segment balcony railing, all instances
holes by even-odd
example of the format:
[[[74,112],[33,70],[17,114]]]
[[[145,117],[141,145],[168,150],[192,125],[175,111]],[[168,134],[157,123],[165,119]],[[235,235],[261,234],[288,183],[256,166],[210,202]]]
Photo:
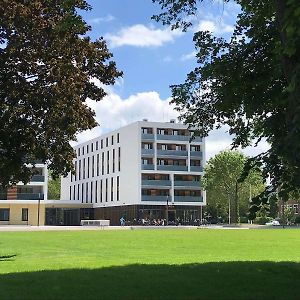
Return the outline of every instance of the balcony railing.
[[[187,166],[173,165],[158,165],[157,168],[159,170],[174,171],[187,171]]]
[[[188,154],[188,152],[187,151],[177,150],[157,150],[157,155],[160,156],[187,156]]]
[[[17,193],[17,200],[40,200],[38,199],[43,200],[44,198],[44,194],[42,193]]]
[[[169,180],[142,180],[142,185],[145,186],[166,186],[170,187],[171,185],[171,181]]]
[[[161,195],[163,196],[158,196],[146,195],[142,195],[141,200],[144,201],[161,201],[166,202],[167,200],[167,196],[168,198],[169,203],[171,201],[171,197],[169,196]]]
[[[44,182],[45,180],[45,176],[43,175],[33,175],[30,181],[33,182]]]
[[[188,141],[190,140],[190,136],[180,135],[165,135],[157,134],[157,140],[166,140],[183,141]]]
[[[150,134],[142,133],[142,140],[154,140],[154,134]]]
[[[175,197],[175,202],[203,202],[203,200],[202,196],[175,196],[174,199]]]
[[[154,155],[154,149],[141,149],[142,156],[143,155]]]
[[[190,171],[193,172],[202,172],[203,171],[203,167],[201,166],[190,166]]]
[[[181,186],[192,187],[199,187],[200,189],[200,181],[178,181],[180,180],[176,181],[175,179],[174,184],[175,188],[177,186],[183,187]]]
[[[200,151],[190,151],[190,156],[193,157],[202,157],[202,152]]]
[[[146,165],[142,165],[142,170],[154,170],[154,165],[153,164],[150,164]]]

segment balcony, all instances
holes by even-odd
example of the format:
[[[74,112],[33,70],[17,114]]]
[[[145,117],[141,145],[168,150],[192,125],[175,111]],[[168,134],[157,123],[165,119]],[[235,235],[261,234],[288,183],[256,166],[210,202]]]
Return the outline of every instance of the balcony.
[[[154,149],[141,149],[141,154],[144,155],[154,155]]]
[[[164,195],[162,196],[146,195],[142,195],[141,200],[144,201],[158,201],[167,202],[167,198],[168,196],[168,201],[171,202],[171,197],[169,196]]]
[[[201,184],[200,186],[200,181],[174,181],[174,186],[177,187],[199,187],[200,189]]]
[[[154,165],[153,164],[150,164],[146,165],[142,165],[142,170],[154,170]]]
[[[190,151],[190,156],[193,157],[201,158],[202,156],[202,152],[200,151]]]
[[[190,140],[190,136],[178,135],[165,135],[157,134],[157,140],[166,140],[183,141],[188,141]]]
[[[153,141],[154,139],[154,134],[150,134],[142,133],[142,140],[149,140]]]
[[[171,185],[171,181],[169,180],[142,180],[142,186],[163,186],[170,187]]]
[[[186,171],[188,170],[187,166],[173,165],[158,165],[157,168],[157,170],[175,171]]]
[[[45,180],[45,176],[43,175],[33,175],[30,181],[33,182],[44,182]]]
[[[17,200],[40,200],[38,199],[43,200],[44,198],[44,194],[40,193],[18,193],[17,196]]]
[[[193,172],[203,172],[203,167],[201,166],[190,166],[190,171]]]
[[[157,155],[160,156],[187,156],[188,154],[188,152],[187,151],[175,150],[157,150]]]
[[[203,200],[202,196],[175,196],[175,202],[203,202]]]

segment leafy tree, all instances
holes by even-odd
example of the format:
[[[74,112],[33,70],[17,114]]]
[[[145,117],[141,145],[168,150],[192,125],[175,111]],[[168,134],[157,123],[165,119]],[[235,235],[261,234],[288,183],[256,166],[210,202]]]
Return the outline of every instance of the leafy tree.
[[[59,177],[57,178],[53,178],[50,172],[49,176],[48,185],[48,199],[51,200],[56,200],[60,199],[61,183],[61,178]]]
[[[198,133],[203,136],[207,136],[211,129],[225,124],[230,126],[230,133],[234,135],[233,147],[246,147],[254,141],[258,141],[265,138],[271,147],[268,151],[248,160],[246,166],[245,171],[263,166],[263,176],[271,179],[271,187],[256,197],[251,208],[252,216],[268,201],[268,194],[279,190],[279,197],[286,201],[290,192],[300,190],[300,29],[300,0],[235,0],[241,6],[241,12],[238,16],[233,35],[229,41],[222,38],[217,38],[210,32],[197,32],[194,36],[198,65],[193,71],[188,74],[185,83],[171,86],[173,99],[185,123],[199,128]],[[161,6],[163,12],[153,18],[175,28],[182,27],[185,31],[192,23],[190,21],[204,0],[152,0]]]
[[[237,223],[240,217],[247,217],[249,210],[250,188],[252,196],[259,194],[264,188],[263,179],[260,172],[251,170],[243,182],[239,181],[243,171],[244,165],[247,159],[242,153],[234,151],[222,151],[214,157],[209,160],[205,168],[205,174],[203,178],[203,185],[207,192],[207,203],[208,211],[215,217],[220,217],[228,219],[230,214],[232,223]],[[212,214],[217,213],[217,216]]]
[[[94,116],[94,112],[86,105],[85,101],[88,97],[93,100],[101,100],[106,94],[103,88],[95,84],[93,79],[99,80],[102,85],[111,85],[121,74],[116,68],[115,62],[111,61],[112,54],[108,50],[105,42],[102,37],[95,41],[91,41],[87,34],[90,28],[78,13],[79,10],[88,10],[92,8],[83,0],[0,0],[0,182],[5,186],[20,181],[28,182],[32,171],[25,164],[39,160],[49,163],[49,168],[53,171],[53,175],[64,174],[73,169],[73,159],[75,154],[68,141],[76,139],[76,133],[92,128],[97,125]]]

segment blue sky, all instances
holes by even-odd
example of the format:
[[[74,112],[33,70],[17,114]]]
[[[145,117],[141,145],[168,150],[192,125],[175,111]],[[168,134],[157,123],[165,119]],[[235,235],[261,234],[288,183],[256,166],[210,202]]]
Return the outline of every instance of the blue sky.
[[[87,0],[92,7],[91,11],[81,13],[88,24],[92,26],[92,30],[89,34],[93,40],[103,36],[107,42],[109,48],[113,55],[119,69],[124,72],[123,78],[117,81],[116,85],[107,88],[108,96],[103,100],[96,103],[88,100],[87,104],[96,111],[96,117],[100,127],[78,135],[78,141],[82,142],[129,123],[146,118],[153,121],[166,121],[172,118],[176,118],[178,115],[169,104],[171,94],[169,85],[184,82],[187,73],[193,69],[196,65],[194,44],[192,40],[194,31],[203,30],[213,31],[215,35],[229,38],[232,32],[236,17],[239,10],[238,6],[233,3],[223,5],[223,0],[208,0],[201,4],[199,12],[193,21],[193,27],[185,33],[178,31],[171,31],[168,27],[151,20],[151,16],[159,12],[159,6],[150,0]],[[214,131],[207,140],[207,159],[221,150],[229,148],[231,140],[224,128],[219,131]],[[247,154],[253,154],[262,150],[260,149],[254,151],[250,149]]]

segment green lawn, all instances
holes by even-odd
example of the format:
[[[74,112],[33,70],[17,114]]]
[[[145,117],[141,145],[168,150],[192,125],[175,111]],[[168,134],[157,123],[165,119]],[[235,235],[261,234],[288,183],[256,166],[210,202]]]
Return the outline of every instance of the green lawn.
[[[39,300],[48,299],[58,300],[63,299],[180,299],[242,299],[299,299],[298,287],[300,282],[300,230],[271,230],[148,230],[114,231],[14,232],[0,232],[0,280],[0,299],[35,299]]]

